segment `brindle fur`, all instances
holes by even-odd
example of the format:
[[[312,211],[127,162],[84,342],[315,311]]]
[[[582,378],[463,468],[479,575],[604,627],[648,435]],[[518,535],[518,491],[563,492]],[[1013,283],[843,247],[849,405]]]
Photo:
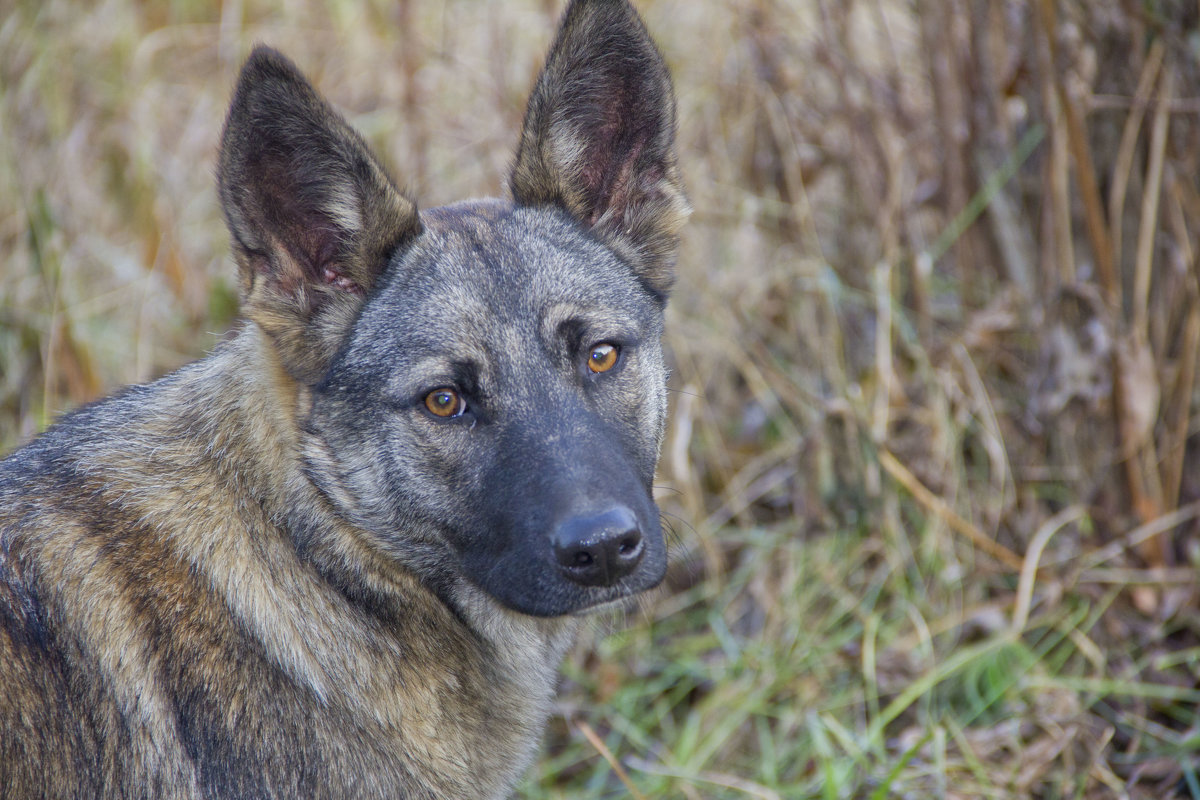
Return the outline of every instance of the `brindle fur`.
[[[424,212],[398,190],[359,137],[282,55],[262,47],[249,56],[233,98],[219,157],[219,189],[239,270],[244,320],[236,333],[202,361],[74,412],[0,464],[0,786],[6,798],[504,798],[535,755],[565,649],[583,612],[616,604],[659,583],[667,558],[650,487],[664,425],[666,373],[659,341],[679,228],[688,214],[675,163],[673,101],[666,66],[626,0],[572,0],[531,98],[506,200],[471,201]],[[561,528],[615,504],[636,521],[641,549],[628,574],[581,581],[555,560]],[[438,419],[422,405],[430,390],[452,386],[467,402],[462,416]],[[587,370],[589,346],[616,343],[620,361],[601,375]]]

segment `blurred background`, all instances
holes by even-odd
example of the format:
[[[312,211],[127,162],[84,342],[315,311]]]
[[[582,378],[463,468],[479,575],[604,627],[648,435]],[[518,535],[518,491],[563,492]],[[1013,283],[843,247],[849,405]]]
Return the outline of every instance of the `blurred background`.
[[[1200,797],[1200,393],[1197,386],[1200,315],[1195,233],[1200,227],[1200,10],[1182,0],[637,0],[676,77],[681,161],[695,212],[686,230],[669,320],[674,410],[660,470],[660,503],[672,532],[673,566],[664,590],[622,619],[595,621],[572,653],[543,755],[518,795],[523,798]],[[67,409],[205,354],[235,322],[237,285],[214,189],[214,155],[236,69],[255,41],[283,48],[346,115],[424,207],[501,191],[526,99],[562,7],[558,0],[160,0],[0,0],[0,447],[11,450]]]

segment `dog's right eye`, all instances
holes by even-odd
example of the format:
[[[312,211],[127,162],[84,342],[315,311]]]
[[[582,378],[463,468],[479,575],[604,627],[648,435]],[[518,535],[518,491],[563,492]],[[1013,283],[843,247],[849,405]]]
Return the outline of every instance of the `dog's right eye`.
[[[607,342],[603,342],[592,347],[588,354],[587,365],[590,371],[597,374],[609,371],[616,365],[620,352],[616,346]]]
[[[466,403],[455,389],[447,387],[443,387],[430,392],[424,397],[424,404],[427,410],[434,415],[441,418],[450,418],[461,416],[466,408]]]

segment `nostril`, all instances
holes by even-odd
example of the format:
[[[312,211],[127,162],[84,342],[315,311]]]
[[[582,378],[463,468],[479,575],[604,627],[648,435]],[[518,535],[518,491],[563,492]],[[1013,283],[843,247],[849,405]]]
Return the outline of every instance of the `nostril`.
[[[619,540],[618,547],[618,554],[621,558],[626,559],[639,556],[642,544],[642,538],[639,531],[634,530],[629,532]]]

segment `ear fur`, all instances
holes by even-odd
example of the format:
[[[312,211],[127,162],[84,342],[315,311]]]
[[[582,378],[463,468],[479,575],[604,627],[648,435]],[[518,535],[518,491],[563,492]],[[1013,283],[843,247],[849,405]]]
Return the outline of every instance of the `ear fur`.
[[[643,283],[664,301],[672,283],[679,231],[690,212],[678,171],[675,147],[675,104],[668,68],[638,15],[626,0],[571,0],[529,101],[509,186],[516,201],[524,205],[559,204],[627,260]]]
[[[286,57],[267,47],[257,46],[242,69],[224,130],[219,157],[218,188],[239,269],[244,313],[271,336],[286,368],[300,381],[312,384],[320,378],[378,276],[394,252],[421,231],[415,203],[400,193],[361,139]]]

